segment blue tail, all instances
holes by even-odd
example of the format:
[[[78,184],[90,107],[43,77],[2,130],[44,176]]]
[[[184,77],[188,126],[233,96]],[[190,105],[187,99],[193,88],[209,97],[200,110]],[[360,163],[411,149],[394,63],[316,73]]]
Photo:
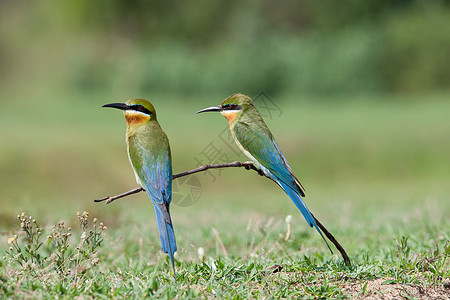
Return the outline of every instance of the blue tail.
[[[162,251],[169,254],[175,277],[174,254],[177,249],[176,241],[171,218],[169,223],[165,220],[164,215],[156,206],[154,206],[156,215],[160,238]],[[170,213],[169,216],[170,219]]]
[[[315,220],[298,193],[296,192],[283,182],[277,180],[278,183],[292,200],[297,207],[301,212],[310,227],[315,227],[315,228],[319,233],[327,245],[331,253],[333,253],[329,245],[324,237]]]

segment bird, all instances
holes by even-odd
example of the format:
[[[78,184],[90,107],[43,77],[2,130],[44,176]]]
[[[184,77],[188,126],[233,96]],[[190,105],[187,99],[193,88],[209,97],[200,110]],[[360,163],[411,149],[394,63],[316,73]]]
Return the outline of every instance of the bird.
[[[287,160],[260,114],[252,102],[252,100],[249,96],[242,94],[233,94],[224,100],[220,105],[206,108],[199,111],[196,113],[213,112],[218,112],[224,116],[228,121],[230,130],[233,138],[239,148],[253,163],[253,165],[265,175],[277,183],[293,201],[304,217],[309,226],[315,228],[321,236],[327,245],[329,250],[332,251],[318,226],[316,221],[302,199],[305,195],[305,190],[293,172]]]
[[[154,107],[149,101],[142,99],[134,99],[121,103],[116,103],[106,104],[102,106],[123,110],[127,125],[126,136],[127,149],[128,157],[135,175],[136,181],[139,186],[146,191],[154,206],[159,233],[162,251],[169,254],[174,276],[176,281],[174,258],[174,254],[177,248],[173,226],[169,208],[172,198],[172,173],[171,152],[168,138],[163,130],[157,120],[157,115]]]

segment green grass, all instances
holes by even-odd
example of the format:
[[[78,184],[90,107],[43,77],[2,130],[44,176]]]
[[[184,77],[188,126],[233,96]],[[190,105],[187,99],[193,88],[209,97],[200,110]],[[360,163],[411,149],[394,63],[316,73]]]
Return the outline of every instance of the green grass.
[[[92,199],[122,192],[136,186],[125,152],[123,116],[118,112],[99,108],[102,104],[118,101],[107,94],[58,101],[37,95],[32,102],[16,96],[0,113],[1,138],[0,158],[0,297],[71,298],[80,295],[87,297],[142,297],[150,295],[166,298],[193,298],[202,297],[235,298],[258,297],[350,298],[388,295],[410,299],[448,293],[449,270],[450,208],[448,179],[450,144],[449,103],[444,95],[427,96],[427,101],[405,101],[391,97],[343,99],[330,102],[301,101],[291,96],[275,98],[283,114],[266,120],[294,170],[307,190],[306,203],[311,210],[344,246],[353,262],[353,267],[345,266],[337,254],[331,255],[318,234],[307,226],[295,207],[276,185],[252,172],[241,169],[214,171],[215,181],[209,175],[197,174],[202,190],[201,198],[193,206],[183,207],[173,204],[171,208],[179,249],[176,253],[178,284],[174,282],[167,256],[160,252],[154,212],[146,195],[140,194],[106,205],[93,203]],[[245,160],[221,142],[218,135],[226,126],[226,121],[219,115],[195,115],[195,110],[218,103],[227,95],[179,101],[171,97],[154,95],[153,99],[160,121],[171,142],[175,173],[195,168],[201,151],[211,142],[223,149],[229,160]],[[20,250],[39,246],[27,238],[15,216],[23,212],[34,217],[43,228],[42,245],[37,251],[44,259],[61,250],[45,239],[60,220],[72,228],[64,260],[58,264],[51,259],[25,268],[7,254],[9,248],[8,239],[17,234]],[[101,234],[103,242],[86,252],[85,260],[72,260],[83,238],[76,211],[90,211],[89,234],[95,216],[109,228]],[[286,215],[292,215],[291,232],[287,240]],[[204,257],[199,257],[198,248],[204,248]]]
[[[146,296],[199,298],[222,297],[240,298],[253,297],[351,298],[364,294],[368,297],[375,295],[381,289],[367,289],[368,283],[378,282],[379,286],[395,288],[403,296],[418,297],[418,288],[445,296],[443,284],[450,275],[449,265],[450,247],[448,237],[442,229],[449,226],[448,221],[435,224],[425,217],[412,224],[403,224],[402,229],[382,226],[375,235],[368,231],[337,231],[340,238],[347,240],[354,236],[361,241],[357,246],[349,246],[353,265],[345,266],[339,256],[329,254],[319,245],[309,248],[301,244],[311,236],[309,232],[294,230],[286,241],[287,224],[276,218],[248,224],[248,228],[230,235],[218,230],[216,234],[202,228],[196,228],[196,243],[180,249],[176,258],[177,282],[173,279],[168,257],[158,252],[158,241],[144,233],[152,226],[133,225],[133,234],[127,234],[123,228],[101,234],[94,226],[94,232],[104,237],[100,247],[85,247],[79,232],[75,233],[65,242],[67,247],[65,260],[59,261],[52,256],[60,257],[61,250],[53,244],[59,237],[53,233],[50,241],[44,243],[40,250],[42,254],[39,263],[26,253],[29,245],[32,250],[40,242],[27,240],[24,235],[19,235],[15,248],[20,248],[30,263],[22,263],[20,258],[14,258],[17,250],[1,261],[0,290],[5,297],[17,296],[36,297],[57,297],[70,298],[81,295],[85,297],[132,297],[141,298]],[[198,246],[206,247],[204,257],[198,256]],[[406,228],[412,230],[409,236],[401,236]],[[75,246],[86,249],[81,257]],[[180,237],[179,244],[186,242],[186,238]],[[82,232],[93,231],[89,227]],[[392,295],[391,291],[384,291],[388,295]],[[300,224],[294,222],[294,228]],[[67,232],[65,227],[60,232]]]

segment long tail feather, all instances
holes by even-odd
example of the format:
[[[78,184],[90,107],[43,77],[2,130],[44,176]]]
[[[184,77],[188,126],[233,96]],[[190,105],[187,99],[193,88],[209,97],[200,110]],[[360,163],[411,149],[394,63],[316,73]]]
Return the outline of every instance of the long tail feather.
[[[171,219],[169,224],[165,218],[164,219],[164,215],[156,206],[155,209],[156,216],[159,232],[161,244],[161,249],[169,255],[173,269],[174,275],[176,280],[174,260],[174,253],[177,249],[176,241]],[[170,219],[170,214],[169,217]]]
[[[305,204],[298,193],[282,182],[281,181],[277,181],[278,183],[283,189],[286,193],[291,199],[300,211],[311,228],[312,227],[314,226],[325,242],[327,246],[331,253],[333,253],[333,252],[330,247],[318,226],[314,218]]]

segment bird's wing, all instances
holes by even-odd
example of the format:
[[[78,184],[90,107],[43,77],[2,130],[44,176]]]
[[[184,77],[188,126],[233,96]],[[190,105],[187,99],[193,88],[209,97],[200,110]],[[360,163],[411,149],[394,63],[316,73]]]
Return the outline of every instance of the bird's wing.
[[[164,216],[168,224],[171,224],[171,220],[168,209],[172,198],[172,172],[170,156],[170,150],[168,149],[157,153],[146,151],[144,149],[140,149],[140,153],[142,158],[142,166],[137,173],[144,187],[152,201],[156,204],[158,204],[158,208]]]
[[[135,149],[130,149],[130,156],[134,156],[132,160],[133,162],[133,167],[143,187],[147,192],[152,201],[156,204],[168,206],[171,202],[172,190],[172,171],[169,146],[162,150],[157,149],[153,149],[149,152],[148,145],[136,143],[129,144]]]
[[[165,147],[161,147],[153,146],[149,144],[132,142],[134,143],[129,143],[129,153],[133,168],[139,179],[140,183],[147,193],[153,203],[157,221],[161,244],[161,248],[164,252],[169,254],[174,273],[175,275],[174,254],[177,248],[172,221],[170,216],[169,207],[172,195],[172,174],[170,150],[169,146]]]
[[[263,130],[260,132],[254,129],[254,127],[242,122],[237,122],[233,129],[235,132],[236,137],[243,148],[247,150],[260,164],[266,168],[277,178],[297,192],[302,196],[304,196],[304,189],[293,173],[285,157],[276,143],[269,131],[267,129],[267,132]]]

